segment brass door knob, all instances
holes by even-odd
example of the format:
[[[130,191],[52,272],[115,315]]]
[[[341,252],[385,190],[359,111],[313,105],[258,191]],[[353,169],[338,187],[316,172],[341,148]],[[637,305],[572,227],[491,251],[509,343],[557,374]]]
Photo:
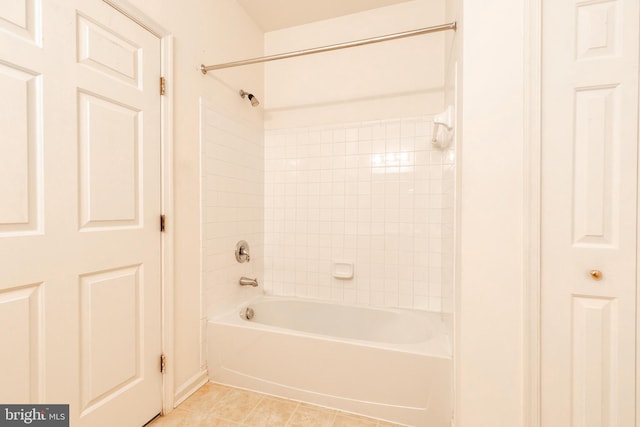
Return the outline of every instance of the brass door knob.
[[[599,270],[591,270],[589,274],[595,280],[599,280],[601,279],[603,275],[601,271]]]

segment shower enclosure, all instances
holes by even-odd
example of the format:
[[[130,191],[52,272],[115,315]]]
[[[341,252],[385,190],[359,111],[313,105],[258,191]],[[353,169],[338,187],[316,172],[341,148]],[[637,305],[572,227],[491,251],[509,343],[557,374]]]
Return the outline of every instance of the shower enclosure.
[[[445,83],[453,65],[446,59],[452,37],[441,32],[311,55],[264,64],[264,93],[255,93],[264,114],[263,128],[236,118],[204,98],[201,103],[203,242],[203,285],[205,312],[211,318],[236,308],[259,293],[334,301],[339,304],[423,310],[447,314],[453,313],[453,261],[455,162],[455,135],[448,135],[448,143],[432,144],[434,116],[445,110],[454,90]],[[381,34],[405,33],[407,29],[441,27],[452,32],[454,25],[443,25],[446,5],[423,1],[417,1],[265,33],[265,55],[274,57],[283,52],[314,51],[316,46],[330,46],[354,40],[376,39]],[[252,247],[251,262],[238,265],[233,256],[233,247],[238,240],[247,240]],[[352,265],[354,277],[346,278],[334,275],[335,264]],[[237,285],[240,276],[258,277],[259,288]],[[218,78],[214,67],[204,67],[208,77]]]

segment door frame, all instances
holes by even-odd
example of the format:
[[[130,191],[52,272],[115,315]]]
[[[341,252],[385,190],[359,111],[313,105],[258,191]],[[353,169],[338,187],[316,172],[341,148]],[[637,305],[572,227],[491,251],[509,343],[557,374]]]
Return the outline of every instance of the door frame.
[[[174,310],[173,306],[174,292],[174,193],[173,148],[174,144],[173,129],[173,82],[174,78],[173,65],[173,37],[170,32],[133,5],[127,0],[101,0],[157,37],[161,44],[161,75],[165,80],[165,92],[161,99],[161,207],[162,215],[169,219],[164,224],[164,231],[161,235],[161,325],[162,353],[167,361],[164,368],[162,392],[162,414],[166,414],[172,411],[174,407],[174,393],[175,373],[173,361],[174,357]],[[160,227],[160,218],[157,225]]]
[[[541,389],[540,381],[541,376],[541,227],[541,146],[542,40],[542,0],[524,0],[524,101],[523,109],[524,127],[524,145],[523,168],[524,176],[523,201],[524,205],[523,250],[523,384],[523,426],[528,427],[540,427],[541,413],[540,397]]]

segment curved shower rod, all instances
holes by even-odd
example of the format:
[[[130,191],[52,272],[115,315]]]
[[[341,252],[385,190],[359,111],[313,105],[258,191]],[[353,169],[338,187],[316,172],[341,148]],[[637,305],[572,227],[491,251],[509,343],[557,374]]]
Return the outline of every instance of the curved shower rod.
[[[457,29],[457,22],[451,22],[451,23],[414,30],[375,37],[320,47],[260,57],[244,60],[207,66],[202,64],[200,68],[202,73],[205,74],[209,71],[240,66],[266,62],[319,53],[354,47],[420,35],[437,32]]]

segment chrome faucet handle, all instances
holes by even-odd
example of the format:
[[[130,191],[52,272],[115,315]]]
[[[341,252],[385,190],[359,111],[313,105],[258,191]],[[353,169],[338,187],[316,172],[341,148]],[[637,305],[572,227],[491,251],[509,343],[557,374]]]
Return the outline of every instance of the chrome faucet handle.
[[[245,241],[244,240],[240,240],[237,244],[236,246],[235,255],[236,260],[240,263],[249,262],[250,260],[250,253],[249,255],[250,249],[249,244]]]
[[[249,262],[250,260],[250,255],[245,247],[241,247],[239,251],[239,253],[242,258],[243,255],[246,259],[246,262]]]

